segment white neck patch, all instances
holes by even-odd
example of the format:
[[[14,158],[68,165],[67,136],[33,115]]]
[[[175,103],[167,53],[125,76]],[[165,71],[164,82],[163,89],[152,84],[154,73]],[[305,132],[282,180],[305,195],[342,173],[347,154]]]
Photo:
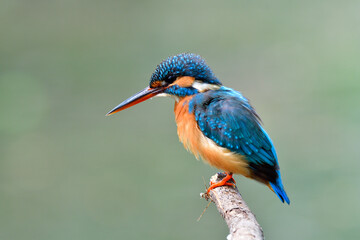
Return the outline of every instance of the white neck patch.
[[[192,87],[196,89],[200,92],[203,92],[209,90],[216,90],[220,88],[220,86],[218,85],[206,83],[204,83],[200,81],[195,80],[192,85]]]
[[[173,98],[176,102],[179,102],[180,98],[178,96],[165,93],[161,93],[155,96],[156,97],[169,97]]]

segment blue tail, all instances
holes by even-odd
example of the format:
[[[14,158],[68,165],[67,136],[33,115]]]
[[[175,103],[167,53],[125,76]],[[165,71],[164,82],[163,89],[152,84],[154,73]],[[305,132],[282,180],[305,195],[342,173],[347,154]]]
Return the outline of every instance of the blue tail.
[[[277,195],[284,204],[284,200],[287,204],[290,204],[290,201],[284,189],[281,178],[279,169],[278,171],[277,169],[278,177],[275,183],[271,182],[269,183],[273,190]]]

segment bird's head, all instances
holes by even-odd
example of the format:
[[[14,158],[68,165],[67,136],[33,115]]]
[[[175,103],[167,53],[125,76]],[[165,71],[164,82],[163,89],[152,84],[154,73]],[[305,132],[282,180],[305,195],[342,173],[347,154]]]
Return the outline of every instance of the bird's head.
[[[218,89],[222,84],[217,78],[201,56],[190,53],[183,53],[168,58],[160,63],[156,68],[151,77],[150,82],[148,87],[124,101],[109,112],[108,115],[121,111],[153,97],[158,96],[171,96],[177,99],[187,96],[210,90]]]

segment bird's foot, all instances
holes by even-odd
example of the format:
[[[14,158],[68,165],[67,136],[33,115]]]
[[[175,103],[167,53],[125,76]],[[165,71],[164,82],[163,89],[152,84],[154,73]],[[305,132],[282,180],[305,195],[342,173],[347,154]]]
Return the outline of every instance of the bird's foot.
[[[207,190],[207,194],[213,189],[222,186],[231,186],[235,187],[236,182],[235,181],[232,176],[232,173],[220,173],[219,172],[218,177],[224,176],[222,180],[219,182],[215,183],[211,181],[210,183],[210,187]]]

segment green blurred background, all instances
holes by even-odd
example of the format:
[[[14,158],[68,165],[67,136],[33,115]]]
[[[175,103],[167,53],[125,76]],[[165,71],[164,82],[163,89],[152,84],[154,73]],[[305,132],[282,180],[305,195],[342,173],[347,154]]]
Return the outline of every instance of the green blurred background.
[[[204,191],[202,176],[207,179],[218,170],[195,160],[178,141],[173,113],[173,100],[164,98],[154,99],[110,117],[104,117],[105,113],[126,98],[146,86],[153,70],[162,59],[181,52],[194,52],[202,55],[225,85],[240,91],[251,100],[261,117],[277,148],[284,184],[292,202],[290,206],[283,205],[269,189],[253,181],[236,176],[239,189],[262,225],[267,239],[360,239],[360,209],[360,149],[359,144],[360,124],[360,1],[244,1],[240,0],[162,1],[84,1],[78,0],[48,1],[0,0],[0,239],[8,240],[119,239],[224,239],[229,231],[213,205],[199,222],[195,222],[207,203],[199,198],[199,193]]]

